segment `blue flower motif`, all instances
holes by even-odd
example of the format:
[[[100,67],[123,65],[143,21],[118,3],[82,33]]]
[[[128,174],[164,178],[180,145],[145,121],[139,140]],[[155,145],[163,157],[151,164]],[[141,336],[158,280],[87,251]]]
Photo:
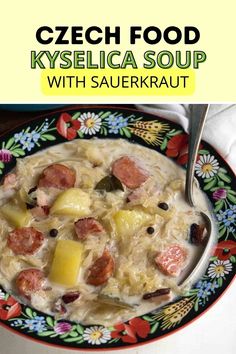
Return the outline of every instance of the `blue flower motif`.
[[[109,116],[109,117],[104,120],[108,123],[109,131],[111,133],[117,134],[119,131],[119,129],[121,129],[127,126],[128,124],[128,119],[123,117],[124,116],[119,116],[119,117],[112,115]]]
[[[31,141],[27,139],[27,140],[22,143],[22,146],[23,150],[31,151],[31,150],[34,146],[35,144]]]
[[[219,288],[219,287],[218,283],[214,281],[215,282],[209,283],[210,285],[210,290],[214,293],[215,293],[215,289]]]
[[[47,131],[49,126],[48,120],[46,120],[41,130],[43,132]]]
[[[119,129],[115,126],[113,127],[111,126],[109,130],[109,133],[118,134],[119,133]]]
[[[46,330],[46,322],[43,316],[37,316],[32,319],[26,319],[24,324],[24,328],[28,328],[32,331],[37,332],[44,332],[42,331]]]
[[[39,140],[40,137],[40,134],[38,132],[34,131],[32,131],[31,135],[32,133],[32,139],[35,143],[36,142]]]
[[[14,134],[14,136],[15,142],[19,142],[23,143],[26,139],[27,138],[25,134],[22,133],[24,132],[22,132]]]
[[[16,320],[12,323],[11,324],[12,328],[13,327],[21,326],[23,323],[23,321],[19,319],[17,320]]]
[[[210,294],[211,296],[212,284],[213,283],[209,282],[200,280],[196,285],[196,288],[200,290],[198,291],[197,296],[198,298],[207,299]]]
[[[230,208],[224,211],[221,210],[216,216],[218,221],[224,223],[225,227],[228,227],[235,223],[236,219],[236,206],[234,205],[230,205]]]

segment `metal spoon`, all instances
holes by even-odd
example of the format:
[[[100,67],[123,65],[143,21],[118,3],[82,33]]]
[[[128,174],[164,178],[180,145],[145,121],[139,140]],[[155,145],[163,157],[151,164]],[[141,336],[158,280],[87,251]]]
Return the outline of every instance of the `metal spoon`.
[[[190,206],[195,206],[193,196],[194,170],[199,147],[205,122],[208,112],[209,108],[209,104],[197,104],[192,106],[192,114],[191,119],[189,122],[189,142],[188,161],[186,174],[185,193],[185,198]],[[200,270],[203,266],[207,259],[212,242],[213,228],[212,222],[207,214],[201,211],[199,212],[204,220],[207,233],[206,242],[204,250],[194,267],[186,277],[180,281],[179,285],[183,285],[189,283]]]

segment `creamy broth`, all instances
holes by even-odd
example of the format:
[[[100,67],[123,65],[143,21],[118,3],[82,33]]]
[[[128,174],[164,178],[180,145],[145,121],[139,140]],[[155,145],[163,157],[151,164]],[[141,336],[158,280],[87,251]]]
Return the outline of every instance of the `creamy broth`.
[[[209,214],[207,201],[203,193],[195,185],[194,192],[197,208],[192,208],[185,202],[184,195],[185,172],[171,160],[155,151],[123,140],[93,139],[88,140],[78,140],[54,146],[26,158],[18,159],[15,171],[17,180],[14,186],[9,188],[1,186],[0,193],[1,208],[11,202],[12,198],[20,198],[23,204],[44,199],[49,211],[47,216],[35,216],[32,209],[27,210],[29,217],[25,226],[34,228],[44,235],[42,246],[34,254],[15,254],[9,244],[9,234],[16,228],[3,211],[0,214],[0,253],[0,282],[7,289],[11,291],[24,302],[28,302],[33,307],[46,313],[53,314],[57,318],[65,318],[86,324],[96,324],[111,325],[151,311],[186,291],[178,285],[179,281],[192,266],[203,249],[203,245],[196,245],[190,242],[190,228],[192,224],[203,225],[199,210]],[[54,212],[57,199],[63,193],[62,189],[39,187],[33,192],[34,200],[29,191],[36,186],[45,168],[53,164],[62,164],[75,172],[75,182],[73,187],[85,193],[89,205],[77,216]],[[79,242],[82,250],[81,261],[76,282],[72,287],[52,280],[51,272],[56,246],[60,240],[68,240]],[[147,171],[148,175],[145,181],[137,188],[129,188],[122,182],[123,190],[102,191],[94,187],[105,177],[111,175],[112,164],[123,156],[127,156],[133,160],[142,171]],[[167,274],[160,267],[156,257],[167,249],[170,245],[176,245],[184,250],[186,258],[179,274],[175,276]],[[41,269],[45,277],[43,286],[27,298],[17,291],[16,277],[23,270],[29,268]],[[104,253],[104,249],[108,250],[114,264],[112,272],[106,281],[100,285],[93,285],[87,281],[93,265]],[[79,219],[93,218],[102,225],[102,231],[98,234],[90,233],[83,240],[77,237],[74,223]],[[168,294],[143,300],[144,295],[154,292],[158,289],[169,289]],[[62,296],[71,292],[79,294],[77,299],[68,303],[63,303]],[[159,207],[160,203],[167,204],[168,210]],[[54,237],[50,236],[50,230],[56,230]]]

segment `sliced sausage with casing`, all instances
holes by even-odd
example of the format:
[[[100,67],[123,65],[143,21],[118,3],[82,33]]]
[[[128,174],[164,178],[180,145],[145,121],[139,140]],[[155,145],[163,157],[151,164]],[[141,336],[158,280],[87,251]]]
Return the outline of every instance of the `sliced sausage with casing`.
[[[21,271],[18,275],[16,279],[16,286],[19,293],[21,295],[27,298],[30,298],[31,294],[42,289],[45,279],[44,274],[40,269],[30,268],[31,269],[26,269]]]
[[[104,229],[102,225],[94,218],[93,217],[89,217],[87,218],[83,218],[78,220],[74,223],[75,229],[76,234],[79,240],[83,240],[90,234],[99,234],[104,231]]]
[[[43,234],[39,231],[32,227],[23,227],[15,229],[9,233],[7,241],[7,246],[17,255],[32,255],[38,251],[42,245],[45,239]]]
[[[76,175],[75,171],[61,164],[54,164],[47,167],[43,170],[41,175],[39,179],[38,186],[40,188],[49,188],[51,187],[61,189],[65,189],[74,187],[76,179]]]
[[[147,171],[146,171],[140,166],[138,164],[135,160],[127,156],[123,156],[114,162],[112,166],[112,174],[117,178],[127,187],[131,189],[134,189],[139,187],[148,179],[149,175]]]
[[[90,267],[88,276],[87,281],[88,284],[98,286],[104,284],[109,279],[112,274],[114,270],[114,261],[109,251],[105,250],[100,258],[97,259],[91,267]]]

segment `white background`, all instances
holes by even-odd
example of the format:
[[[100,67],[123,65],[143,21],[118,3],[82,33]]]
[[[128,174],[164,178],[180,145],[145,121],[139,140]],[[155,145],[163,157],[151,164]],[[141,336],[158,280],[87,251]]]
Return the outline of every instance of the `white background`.
[[[150,344],[135,348],[126,350],[125,354],[203,354],[236,354],[236,283],[235,281],[215,305],[201,317],[180,331],[163,339]],[[35,343],[12,333],[0,327],[0,354],[60,354],[73,353],[73,351],[64,350]],[[100,353],[113,353],[121,354],[125,351],[101,351]],[[82,352],[83,353],[92,353],[90,352]]]

